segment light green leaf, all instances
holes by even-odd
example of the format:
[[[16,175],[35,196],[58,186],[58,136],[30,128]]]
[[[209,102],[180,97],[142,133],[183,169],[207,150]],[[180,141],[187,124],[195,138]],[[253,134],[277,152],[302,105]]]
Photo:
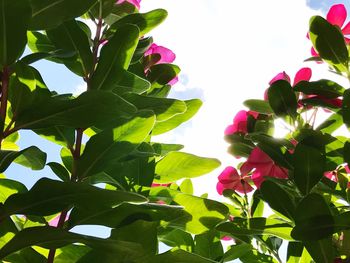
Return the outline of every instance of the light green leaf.
[[[156,166],[156,170],[157,182],[162,183],[166,183],[173,182],[180,179],[185,178],[190,178],[197,177],[210,172],[220,166],[220,162],[216,159],[200,157],[191,154],[180,152],[171,152],[158,162]]]
[[[13,162],[24,166],[32,169],[33,170],[40,170],[44,168],[46,161],[46,153],[41,151],[40,149],[35,146],[32,146],[20,151],[0,151],[0,172],[4,172],[10,165]]]
[[[167,11],[163,9],[157,9],[146,13],[140,14],[142,13],[137,13],[128,15],[123,17],[113,24],[112,24],[107,33],[107,36],[110,35],[114,34],[119,28],[127,24],[131,24],[135,25],[139,28],[140,32],[140,36],[142,36],[146,34],[163,22],[166,19],[167,15]]]
[[[131,120],[121,122],[115,129],[109,129],[93,136],[87,143],[84,151],[77,163],[77,173],[79,178],[84,178],[102,172],[108,165],[133,151],[139,144],[145,140],[151,131],[154,125],[155,117],[153,113],[149,111],[141,111]]]
[[[190,100],[184,101],[186,104],[186,108],[187,108],[185,112],[174,116],[171,118],[165,121],[157,122],[152,132],[153,135],[158,135],[164,133],[173,129],[192,118],[198,111],[202,105],[202,102],[198,99],[194,99]]]
[[[17,181],[9,179],[1,178],[0,181],[0,203],[4,203],[7,198],[11,195],[17,193],[22,193],[27,192],[27,188],[21,183]]]

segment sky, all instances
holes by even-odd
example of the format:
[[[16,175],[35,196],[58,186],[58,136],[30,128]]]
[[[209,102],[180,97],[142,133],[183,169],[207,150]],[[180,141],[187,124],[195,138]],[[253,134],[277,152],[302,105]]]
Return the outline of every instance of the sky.
[[[313,81],[323,77],[336,78],[328,73],[326,66],[302,61],[310,56],[310,42],[306,37],[309,19],[312,15],[324,14],[333,3],[345,3],[346,1],[312,0],[252,0],[246,1],[228,0],[142,0],[140,13],[157,8],[165,8],[169,13],[168,19],[159,27],[152,32],[155,42],[173,50],[177,56],[175,63],[181,67],[180,81],[173,88],[171,96],[182,99],[199,98],[204,101],[203,107],[191,122],[170,133],[154,138],[160,141],[185,144],[185,151],[202,156],[218,158],[223,164],[220,168],[205,176],[195,180],[195,189],[198,194],[208,192],[210,198],[219,198],[215,190],[218,175],[225,166],[235,164],[239,161],[226,153],[227,145],[223,138],[223,132],[226,126],[230,124],[234,116],[239,110],[244,109],[243,101],[252,98],[261,99],[269,81],[279,72],[285,71],[293,78],[295,73],[302,67],[308,66],[313,69]],[[74,92],[81,89],[83,82],[65,70],[63,66],[48,62],[42,62],[34,64],[41,72],[49,88],[61,92]],[[14,165],[7,171],[11,178],[22,181],[24,176],[29,187],[42,176],[52,177],[50,170],[46,168],[42,171],[28,173],[27,169]],[[59,148],[42,140],[37,136],[26,132],[22,134],[21,146],[39,145],[42,149],[50,151],[49,161],[58,160]]]
[[[181,67],[180,84],[174,86],[171,95],[175,97],[187,98],[200,97],[204,102],[203,107],[190,123],[181,128],[159,138],[159,140],[169,141],[185,144],[185,151],[204,156],[218,158],[222,163],[221,168],[195,181],[195,188],[198,194],[208,192],[212,198],[219,198],[215,190],[218,175],[225,166],[237,164],[238,160],[226,153],[227,145],[223,138],[223,132],[226,126],[230,124],[234,116],[239,110],[244,109],[243,101],[250,98],[261,99],[269,81],[279,72],[285,71],[293,78],[295,73],[302,67],[308,66],[314,69],[314,81],[325,74],[330,77],[325,66],[302,62],[310,56],[311,43],[306,37],[310,16],[321,14],[327,10],[333,1],[257,0],[243,1],[231,0],[194,0],[184,1],[162,0],[142,0],[141,12],[161,7],[169,11],[168,19],[159,27],[152,32],[155,42],[173,50],[177,56],[175,63]]]

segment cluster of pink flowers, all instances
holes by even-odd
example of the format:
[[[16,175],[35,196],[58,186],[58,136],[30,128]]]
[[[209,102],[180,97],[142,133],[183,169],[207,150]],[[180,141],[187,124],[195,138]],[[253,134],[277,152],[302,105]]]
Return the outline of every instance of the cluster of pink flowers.
[[[117,4],[120,4],[124,2],[127,2],[133,5],[138,9],[140,9],[140,4],[141,0],[117,0]]]

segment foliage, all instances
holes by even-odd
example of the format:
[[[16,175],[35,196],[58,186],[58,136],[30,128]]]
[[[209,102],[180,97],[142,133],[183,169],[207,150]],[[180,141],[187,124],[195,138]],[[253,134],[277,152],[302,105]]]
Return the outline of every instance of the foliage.
[[[196,99],[184,101],[167,97],[172,85],[176,82],[180,69],[174,64],[175,54],[170,50],[154,43],[148,33],[166,18],[167,11],[160,9],[140,14],[138,0],[119,1],[113,0],[0,0],[0,68],[1,76],[0,133],[0,172],[7,173],[7,169],[13,162],[36,171],[49,166],[53,174],[39,179],[29,191],[22,182],[11,180],[2,175],[0,179],[0,262],[143,262],[214,262],[222,256],[223,251],[218,232],[211,232],[219,222],[224,222],[228,217],[229,207],[216,201],[194,196],[192,184],[189,178],[200,176],[220,166],[219,160],[180,152],[183,146],[161,143],[153,136],[172,130],[191,118],[200,108],[202,102]],[[35,62],[43,59],[59,64],[86,82],[86,91],[78,96],[70,94],[59,94],[47,87],[40,73],[35,67]],[[21,130],[28,130],[61,147],[61,161],[47,162],[47,153],[35,145],[21,150],[17,145]],[[70,229],[83,225],[94,225],[110,227],[112,233],[107,239],[75,233]],[[163,254],[158,252],[160,241],[172,248]],[[208,253],[207,248],[215,243],[215,251]],[[183,181],[180,186],[176,184],[177,179]],[[32,51],[24,54],[26,47]]]

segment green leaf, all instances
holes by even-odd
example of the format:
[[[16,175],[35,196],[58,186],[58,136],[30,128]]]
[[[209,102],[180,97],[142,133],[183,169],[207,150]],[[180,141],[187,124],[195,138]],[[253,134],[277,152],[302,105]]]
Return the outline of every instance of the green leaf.
[[[118,76],[112,76],[115,78],[114,82],[110,84],[114,93],[121,95],[128,92],[139,94],[141,94],[150,89],[151,85],[148,81],[129,71],[120,69],[118,74],[120,75]]]
[[[279,220],[273,219],[264,218],[253,218],[249,219],[241,218],[236,218],[231,222],[225,222],[217,226],[216,229],[220,231],[228,233],[234,236],[244,236],[249,235],[247,236],[262,235],[270,235],[274,236],[279,237],[286,240],[293,240],[290,234],[291,234],[292,228],[289,224]]]
[[[50,167],[53,172],[63,181],[65,182],[69,182],[70,181],[70,177],[69,173],[66,168],[62,165],[58,163],[54,162],[50,162],[50,163],[45,164]]]
[[[12,64],[20,57],[24,50],[26,45],[27,40],[26,33],[31,16],[31,9],[30,4],[28,0],[0,0],[0,65],[1,67]]]
[[[183,180],[180,186],[181,193],[182,192],[186,194],[192,194],[193,196],[193,190],[194,192],[192,181],[190,179],[187,179]]]
[[[122,227],[112,230],[111,234],[111,238],[114,240],[125,241],[140,244],[143,249],[149,253],[155,255],[158,249],[157,230],[158,222],[150,222],[139,220],[132,223]]]
[[[191,234],[179,229],[172,229],[171,231],[167,232],[164,234],[160,233],[159,236],[159,240],[166,245],[175,248],[181,249],[189,252],[193,252],[194,244],[194,242]]]
[[[273,181],[265,180],[262,184],[260,190],[264,200],[268,203],[270,207],[290,219],[293,220],[295,215],[295,202],[292,198],[286,191]]]
[[[56,48],[62,50],[66,52],[77,53],[77,60],[72,63],[78,63],[78,67],[79,71],[76,73],[80,73],[81,76],[87,77],[92,70],[93,64],[93,56],[91,51],[88,37],[75,20],[71,20],[66,22],[55,28],[47,31],[47,35]],[[69,63],[67,66],[69,67]]]
[[[315,193],[311,193],[304,198],[299,204],[296,210],[296,214],[295,221],[296,225],[293,230],[292,235],[295,239],[300,240],[319,240],[330,236],[335,230],[335,221],[331,214],[330,209],[325,200],[321,195]]]
[[[310,38],[317,52],[319,53],[320,57],[338,70],[344,72],[348,72],[348,64],[349,56],[346,44],[342,33],[338,27],[331,24],[325,19],[319,16],[313,16],[310,20],[310,28],[309,32]]]
[[[179,262],[184,263],[215,263],[216,261],[211,260],[192,253],[187,252],[182,250],[177,250],[173,251],[169,251],[162,254],[156,256],[152,259],[146,263],[151,263],[155,262],[160,263]]]
[[[241,244],[239,244],[231,246],[225,253],[223,257],[224,259],[223,263],[224,262],[229,262],[231,261],[242,257],[249,252],[254,249],[251,244],[243,243]]]
[[[252,99],[248,100],[247,100],[242,103],[252,111],[258,112],[264,114],[270,114],[274,113],[268,101],[263,100]]]
[[[46,161],[46,153],[41,151],[40,149],[35,146],[32,146],[18,152],[16,151],[0,151],[0,172],[4,172],[10,165],[13,162],[24,166],[32,169],[33,170],[40,170],[44,168]]]
[[[65,21],[78,17],[82,15],[89,10],[89,9],[97,0],[81,0],[77,1],[67,0],[30,0],[33,12],[30,26],[30,30],[40,30],[52,28],[61,24]]]
[[[303,81],[297,83],[293,88],[296,91],[298,91],[308,95],[319,95],[328,99],[336,98],[343,95],[345,88],[335,82],[334,82],[330,80],[322,79],[320,80],[311,82]]]
[[[7,198],[11,195],[17,193],[22,193],[27,192],[27,188],[21,183],[17,181],[9,179],[2,178],[1,180],[0,178],[0,203],[4,203]]]
[[[147,201],[144,197],[133,193],[118,191],[113,191],[101,189],[96,187],[81,183],[63,182],[51,180],[46,178],[41,178],[28,192],[11,195],[4,204],[4,214],[0,216],[1,219],[5,216],[16,214],[20,214],[46,216],[59,212],[72,206],[77,206],[86,208],[97,206],[114,206],[124,202],[130,202],[141,203]]]
[[[186,105],[187,108],[185,112],[174,116],[171,118],[165,121],[157,122],[152,132],[153,135],[158,135],[169,131],[175,128],[192,118],[198,111],[202,105],[202,102],[198,99],[194,99],[185,101]]]
[[[137,244],[129,242],[120,241],[109,239],[103,239],[85,235],[76,234],[57,228],[44,226],[46,227],[35,227],[27,228],[21,231],[0,250],[0,259],[1,259],[12,253],[24,248],[36,245],[45,248],[58,248],[73,243],[82,243],[99,250],[104,250],[125,256],[140,255],[139,251],[141,247]]]
[[[139,95],[129,93],[124,95],[123,97],[138,108],[138,110],[151,110],[155,113],[157,122],[160,122],[168,120],[175,116],[186,112],[186,103],[183,101],[174,99],[162,98],[157,98]]]
[[[114,34],[119,28],[125,25],[130,24],[136,25],[139,28],[140,32],[140,36],[143,36],[149,32],[160,24],[166,19],[167,15],[168,15],[166,10],[162,9],[157,9],[146,13],[140,14],[142,13],[137,13],[128,15],[123,17],[113,24],[112,24],[107,33],[107,36]]]
[[[33,53],[21,58],[20,62],[21,61],[26,64],[31,64],[43,59],[52,59],[56,58],[59,59],[72,58],[75,54],[75,52],[68,51],[70,52],[59,50],[55,50],[57,51],[43,52],[39,52]]]
[[[350,90],[346,90],[344,93],[342,105],[342,111],[341,111],[343,119],[344,124],[348,127],[350,127]]]
[[[57,263],[75,263],[81,258],[85,255],[92,250],[88,247],[83,245],[69,245],[58,249],[57,250],[54,262]]]
[[[150,81],[152,85],[152,89],[156,89],[161,88],[165,85],[166,85],[172,80],[180,73],[180,69],[178,66],[171,64],[156,64],[150,68],[150,71],[147,77],[149,81]]]
[[[47,139],[47,140],[64,147],[71,147],[74,145],[75,137],[75,129],[70,127],[60,126],[54,126],[50,127],[41,129],[34,129],[33,132],[34,132],[43,138]]]
[[[110,92],[100,91],[91,91],[82,93],[78,98],[68,100],[57,97],[46,97],[42,98],[42,103],[33,102],[26,110],[22,110],[16,119],[15,130],[24,129],[37,129],[55,126],[66,126],[74,128],[85,128],[93,126],[109,125],[121,117],[128,117],[136,111],[135,107],[117,95]]]
[[[33,71],[33,68],[19,61],[15,65],[15,71],[17,80],[28,87],[30,91],[33,91],[36,87],[36,82],[35,75]]]
[[[116,84],[122,79],[122,73],[127,70],[131,61],[133,55],[138,43],[139,39],[139,31],[137,27],[133,25],[125,25],[117,30],[117,31],[114,35],[102,49],[97,67],[93,75],[92,76],[90,85],[91,89],[101,90],[110,90],[114,89]]]
[[[138,145],[146,139],[154,126],[155,118],[152,112],[148,111],[141,111],[131,120],[122,122],[115,128],[106,130],[95,135],[87,142],[84,152],[77,162],[77,174],[81,179],[98,173],[104,171],[108,165],[133,151]]]
[[[296,96],[289,82],[282,80],[278,80],[271,85],[268,90],[268,99],[269,103],[275,114],[279,117],[291,116],[291,117],[295,118],[297,114],[296,109],[297,111],[297,101]]]
[[[315,148],[302,143],[298,143],[293,154],[294,173],[294,181],[297,186],[302,193],[306,195],[310,192],[313,187],[321,180],[325,171],[326,158],[319,150]]]
[[[206,174],[219,167],[220,163],[217,159],[200,157],[191,154],[180,152],[171,152],[167,155],[157,163],[156,168],[157,182],[162,183],[166,183],[173,182],[180,179],[185,178],[191,178],[200,176]]]
[[[335,252],[333,246],[332,238],[330,237],[331,238],[324,239],[317,241],[307,241],[303,242],[304,245],[307,250],[312,257],[315,262],[316,263],[326,263],[333,262],[336,256],[335,257]]]
[[[44,34],[39,32],[33,31],[29,31],[27,32],[28,42],[28,46],[32,52],[38,52],[49,53],[55,51],[55,47],[51,42],[49,38]]]
[[[342,115],[338,113],[334,113],[330,116],[315,129],[318,131],[322,131],[320,132],[331,134],[343,125],[343,122]]]
[[[212,230],[202,234],[198,235],[195,236],[195,243],[194,252],[199,255],[206,258],[214,260],[219,260],[223,255],[223,248],[222,246],[220,237],[219,232],[215,231]]]

